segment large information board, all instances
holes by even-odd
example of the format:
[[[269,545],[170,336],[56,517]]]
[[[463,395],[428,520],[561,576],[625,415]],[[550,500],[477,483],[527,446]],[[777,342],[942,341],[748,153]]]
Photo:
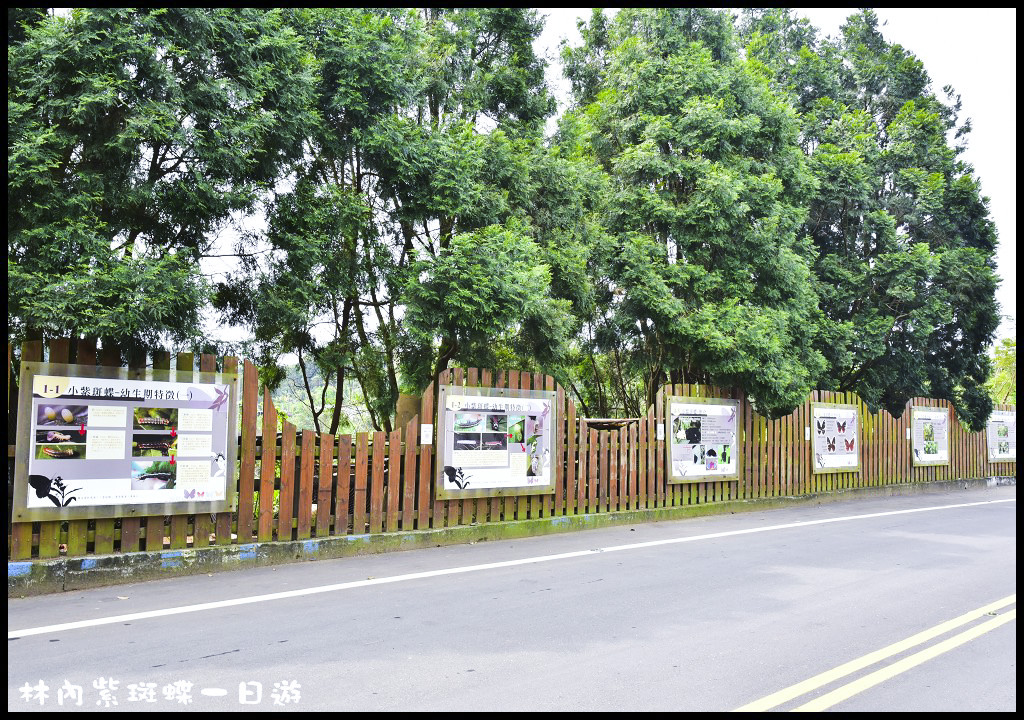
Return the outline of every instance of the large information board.
[[[860,471],[860,447],[857,405],[822,403],[812,403],[812,430],[814,461],[813,473],[827,473]]]
[[[199,382],[193,382],[191,370],[178,382],[171,371],[143,371],[50,363],[26,362],[22,364],[13,508],[15,521],[141,516],[224,511],[233,509],[236,454],[237,376],[230,374],[203,373]]]
[[[736,400],[670,396],[667,400],[668,413],[666,419],[668,440],[667,448],[670,483],[679,483],[705,481],[709,479],[737,479],[739,475],[738,421],[740,403]]]
[[[1016,411],[1005,411],[995,410],[990,417],[987,426],[988,463],[1002,462],[1016,462]]]
[[[440,499],[510,495],[544,494],[554,492],[555,473],[553,464],[559,456],[555,433],[559,419],[555,392],[488,388],[463,388],[448,385],[439,388],[438,437],[438,469],[436,497]]]
[[[950,416],[949,409],[923,406],[911,406],[911,429],[914,466],[950,465]]]

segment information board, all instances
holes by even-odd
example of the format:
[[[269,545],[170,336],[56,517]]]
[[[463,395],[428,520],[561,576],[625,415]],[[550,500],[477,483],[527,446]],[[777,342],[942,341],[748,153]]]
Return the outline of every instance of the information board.
[[[813,473],[826,473],[856,471],[860,471],[860,447],[857,406],[844,404],[822,403],[812,403],[812,430],[814,461]]]
[[[1016,462],[1016,411],[1006,411],[994,410],[987,424],[988,461],[992,463],[997,462]]]
[[[734,400],[676,396],[669,396],[667,400],[666,432],[668,436],[667,459],[670,470],[668,481],[672,483],[696,482],[711,479],[739,479],[738,429],[740,401]]]
[[[925,466],[946,465],[950,463],[949,441],[950,437],[950,416],[948,408],[941,408],[922,406],[911,406],[911,429],[914,466]]]
[[[230,374],[203,373],[201,382],[192,382],[193,372],[182,373],[183,381],[174,380],[170,371],[132,371],[128,369],[26,362],[22,364],[15,477],[14,517],[15,521],[159,515],[224,511],[232,508],[237,437],[236,428],[237,376]]]
[[[436,497],[440,499],[505,495],[544,494],[554,492],[554,463],[559,456],[555,441],[555,429],[559,421],[554,392],[487,388],[461,388],[449,385],[439,388],[438,439],[439,451]]]

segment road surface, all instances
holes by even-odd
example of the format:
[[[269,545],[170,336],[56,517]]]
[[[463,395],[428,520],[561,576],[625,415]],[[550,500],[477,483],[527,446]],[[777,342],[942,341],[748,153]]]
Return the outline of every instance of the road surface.
[[[174,579],[9,601],[8,710],[218,711],[247,710],[430,710],[727,711],[731,710],[940,711],[1015,711],[1016,487],[872,499],[620,527],[514,541],[488,542]]]

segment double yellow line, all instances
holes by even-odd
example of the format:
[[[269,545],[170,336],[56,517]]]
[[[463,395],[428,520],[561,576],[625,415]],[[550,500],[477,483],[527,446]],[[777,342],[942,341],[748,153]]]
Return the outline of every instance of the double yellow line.
[[[868,654],[736,709],[735,712],[756,712],[767,711],[888,658],[903,652],[1016,602],[1017,595],[1013,594],[938,625],[874,652]],[[1001,626],[1017,618],[1015,608],[1007,612],[842,686],[798,707],[794,711],[822,711],[874,686]]]

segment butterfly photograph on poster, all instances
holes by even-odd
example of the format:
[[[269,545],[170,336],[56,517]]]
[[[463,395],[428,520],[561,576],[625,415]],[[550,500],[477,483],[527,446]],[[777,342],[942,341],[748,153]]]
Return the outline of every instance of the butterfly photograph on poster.
[[[812,414],[810,419],[814,429],[813,434],[809,434],[817,462],[814,468],[814,473],[847,472],[856,472],[860,470],[860,461],[858,407],[850,404],[830,403],[812,403]]]

